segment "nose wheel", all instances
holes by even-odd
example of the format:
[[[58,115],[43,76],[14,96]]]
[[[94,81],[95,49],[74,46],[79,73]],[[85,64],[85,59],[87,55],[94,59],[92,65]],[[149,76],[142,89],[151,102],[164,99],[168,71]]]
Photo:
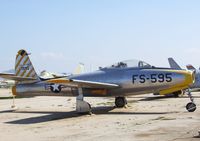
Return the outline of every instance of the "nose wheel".
[[[188,89],[187,93],[191,101],[192,102],[189,102],[186,106],[187,111],[190,112],[194,112],[196,109],[196,104],[194,102],[194,98],[193,98],[191,93],[189,89]]]
[[[187,108],[188,112],[194,112],[196,109],[196,104],[192,102],[188,103],[186,106],[186,110]]]

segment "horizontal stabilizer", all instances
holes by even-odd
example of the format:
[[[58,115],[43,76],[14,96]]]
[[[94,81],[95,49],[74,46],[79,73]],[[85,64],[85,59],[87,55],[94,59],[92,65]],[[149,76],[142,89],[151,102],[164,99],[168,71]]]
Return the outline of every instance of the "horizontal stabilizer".
[[[19,81],[33,81],[38,80],[36,78],[28,77],[23,77],[17,76],[14,74],[0,73],[0,77],[5,79]]]

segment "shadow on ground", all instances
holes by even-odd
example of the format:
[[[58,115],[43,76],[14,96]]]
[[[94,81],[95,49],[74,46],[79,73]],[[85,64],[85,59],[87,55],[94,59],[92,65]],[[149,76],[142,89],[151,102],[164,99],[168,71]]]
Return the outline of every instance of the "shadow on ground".
[[[128,97],[131,98],[141,98],[141,99],[137,101],[150,101],[157,100],[155,101],[167,99],[170,98],[176,98],[176,99],[180,98],[184,98],[188,99],[190,98],[186,96],[180,97],[182,96],[178,97],[174,97],[173,95],[168,95],[164,96],[160,96],[146,97]],[[200,96],[193,96],[193,98],[200,98]]]
[[[34,117],[17,120],[12,121],[8,122],[5,123],[9,124],[33,124],[45,122],[64,119],[70,118],[83,117],[88,117],[88,115],[79,114],[75,111],[65,112],[60,112],[42,111],[14,111],[10,110],[8,111],[4,111],[0,112],[1,113],[17,113],[37,114],[45,114],[38,117]],[[103,107],[96,107],[92,108],[92,113],[95,115],[156,115],[163,114],[167,114],[170,112],[133,112],[121,111],[114,110],[115,108],[110,106],[106,107],[105,106]]]

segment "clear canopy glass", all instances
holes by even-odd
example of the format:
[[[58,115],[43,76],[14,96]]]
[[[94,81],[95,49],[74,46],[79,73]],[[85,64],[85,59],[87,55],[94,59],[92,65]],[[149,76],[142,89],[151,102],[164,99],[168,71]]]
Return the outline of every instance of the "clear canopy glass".
[[[143,61],[139,60],[125,60],[127,61],[122,61],[114,64],[108,67],[105,68],[127,68],[131,67],[138,68],[151,68],[153,67],[149,64]]]

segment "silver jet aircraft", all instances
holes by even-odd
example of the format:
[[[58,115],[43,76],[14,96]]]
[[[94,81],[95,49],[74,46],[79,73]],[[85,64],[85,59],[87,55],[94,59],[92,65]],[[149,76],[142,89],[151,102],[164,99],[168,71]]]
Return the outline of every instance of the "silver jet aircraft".
[[[42,94],[48,92],[51,94],[53,93],[57,95],[70,96],[76,96],[76,108],[77,112],[82,113],[86,113],[91,111],[91,105],[85,101],[84,102],[84,97],[115,97],[115,103],[116,107],[124,107],[127,103],[126,96],[136,95],[150,93],[158,93],[163,95],[179,91],[183,89],[188,89],[189,86],[193,84],[194,80],[194,76],[191,71],[183,70],[179,70],[168,68],[158,68],[150,65],[142,61],[125,61],[119,62],[108,67],[102,68],[94,72],[83,74],[59,78],[45,79],[40,78],[37,74],[29,58],[28,53],[24,50],[19,50],[16,57],[15,70],[15,74],[9,74],[1,73],[0,76],[7,79],[11,79],[16,81],[16,85],[12,89],[13,95],[27,95],[31,93],[33,94],[37,93]],[[186,107],[189,112],[192,112],[196,110],[196,105],[192,102],[188,103]],[[63,91],[63,88],[68,88],[68,92]],[[188,93],[190,97],[190,99],[192,94]]]

